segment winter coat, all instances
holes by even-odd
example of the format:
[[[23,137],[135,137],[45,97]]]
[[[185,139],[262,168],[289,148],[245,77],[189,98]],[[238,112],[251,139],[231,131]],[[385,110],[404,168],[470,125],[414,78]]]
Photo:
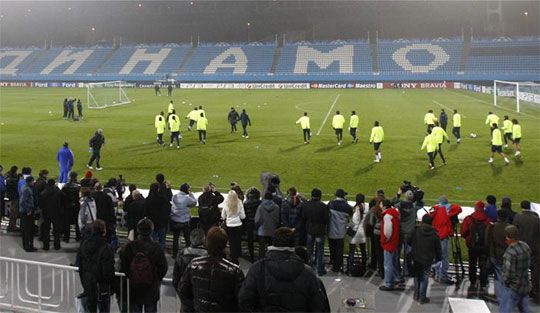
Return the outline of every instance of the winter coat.
[[[79,198],[79,194],[81,186],[75,181],[71,181],[67,183],[62,187],[62,192],[64,195],[64,214],[66,223],[73,224],[77,223],[77,220],[79,212],[80,205]]]
[[[245,224],[254,224],[254,219],[258,208],[262,201],[258,199],[254,200],[246,200],[244,203],[244,210],[246,215],[246,219],[244,221]]]
[[[329,202],[328,206],[330,214],[330,219],[328,231],[328,237],[331,239],[343,239],[346,233],[349,218],[353,215],[353,211],[352,207],[348,204],[346,200],[341,198],[337,198]]]
[[[301,205],[305,200],[301,197],[297,195],[292,196],[290,195],[282,202],[281,209],[281,224],[286,227],[294,228],[298,225],[301,215],[302,206]]]
[[[186,269],[182,276],[178,290],[179,297],[183,308],[188,312],[234,312],[238,311],[238,292],[244,280],[244,275],[241,269],[235,264],[219,256],[206,256],[193,259]]]
[[[270,246],[267,253],[266,257],[252,265],[240,290],[239,295],[239,305],[241,311],[250,312],[274,312],[278,311],[297,312],[324,312],[325,308],[324,297],[317,278],[313,270],[303,263],[301,259],[293,252],[293,248],[276,247]]]
[[[134,200],[129,204],[127,208],[127,212],[128,212],[126,217],[127,221],[128,230],[135,230],[135,234],[137,234],[137,225],[140,220],[144,218],[146,206],[145,199],[137,199],[139,200]],[[135,238],[137,237],[136,235]]]
[[[488,226],[486,230],[486,246],[488,250],[488,256],[493,263],[493,261],[502,266],[503,258],[504,253],[507,247],[505,229],[509,224],[505,222],[499,222],[499,221],[495,223]]]
[[[350,240],[350,244],[362,244],[366,242],[366,236],[364,226],[364,221],[367,215],[366,209],[364,203],[360,206],[355,206],[351,224],[352,228],[355,232],[355,236]],[[361,209],[364,212],[361,215]],[[360,216],[363,215],[363,217]]]
[[[100,289],[111,287],[115,282],[115,270],[114,266],[115,262],[113,251],[109,247],[104,237],[97,235],[93,235],[83,241],[79,250],[77,259],[79,260],[79,274],[85,293],[89,298],[93,297],[97,297],[98,285],[99,283]]]
[[[191,208],[196,206],[197,202],[193,194],[192,193],[188,194],[185,193],[181,191],[173,196],[172,199],[173,204],[171,208],[171,220],[175,222],[181,223],[185,223],[189,222],[191,218],[190,209]]]
[[[497,209],[496,205],[488,204],[487,204],[484,210],[486,214],[490,219],[490,221],[494,223],[495,222],[497,221]]]
[[[440,205],[435,205],[430,213],[433,218],[433,226],[437,232],[441,240],[443,240],[454,235],[454,229],[453,220],[457,221],[457,217],[462,211],[461,206],[454,204],[449,204],[448,212],[446,206]]]
[[[19,179],[19,175],[9,175],[9,172],[8,174],[5,178],[6,184],[6,197],[11,200],[15,200],[19,198],[17,187]]]
[[[326,235],[327,229],[329,222],[329,211],[328,206],[319,200],[308,200],[303,205],[301,218],[298,227],[300,229],[306,229],[307,234],[315,236],[322,236]]]
[[[103,192],[99,191],[94,193],[94,198],[96,205],[96,219],[100,219],[104,221],[108,225],[112,224],[116,224],[116,218],[113,203],[110,197]]]
[[[19,211],[21,214],[25,214],[29,213],[33,214],[36,209],[33,188],[30,186],[26,185],[22,188],[22,192],[20,193],[19,204]]]
[[[220,220],[221,215],[219,210],[218,205],[224,201],[224,197],[217,191],[213,192],[208,191],[201,194],[198,199],[199,209],[198,208],[199,220],[202,228],[207,232],[209,228],[218,224]]]
[[[540,221],[539,217],[535,212],[528,210],[523,210],[521,214],[516,215],[514,218],[513,224],[519,229],[520,233],[520,240],[526,243],[530,247],[532,254],[538,256],[538,253],[540,253]]]
[[[153,222],[154,226],[154,231],[168,226],[171,208],[170,204],[166,198],[158,194],[150,195],[146,198],[145,203],[145,216]]]
[[[422,224],[415,227],[411,234],[406,238],[407,242],[412,248],[413,259],[417,262],[424,266],[426,266],[438,261],[441,260],[441,247],[440,240],[436,231],[431,225]]]
[[[194,246],[196,247],[191,246],[181,250],[176,259],[174,264],[172,282],[174,288],[178,293],[178,287],[182,276],[190,262],[196,257],[207,256],[208,254],[207,250],[202,246]]]
[[[383,211],[381,227],[382,230],[380,238],[381,246],[384,250],[392,253],[396,251],[399,243],[399,212],[394,208],[392,207]]]
[[[273,237],[275,230],[280,227],[280,217],[279,219],[280,211],[280,207],[271,200],[265,199],[260,205],[257,210],[254,221],[257,229],[257,235],[260,236]]]
[[[105,139],[103,135],[96,132],[93,137],[89,140],[89,146],[95,151],[99,151],[104,143],[105,143]]]
[[[78,215],[78,225],[81,230],[85,228],[88,225],[92,223],[96,220],[97,216],[97,210],[96,203],[93,198],[89,197],[84,197],[80,199],[80,209]]]
[[[130,266],[135,256],[140,252],[144,253],[149,260],[152,266],[155,270],[154,275],[154,280],[149,288],[141,289],[135,287],[137,286],[130,285],[130,298],[133,303],[142,304],[155,304],[160,298],[160,288],[161,282],[168,269],[168,264],[164,253],[161,249],[158,243],[153,241],[150,237],[140,237],[140,238],[126,244],[120,252],[120,271],[124,273],[129,279],[130,273]]]
[[[468,248],[473,248],[473,239],[471,235],[471,228],[473,223],[477,223],[481,222],[485,224],[484,230],[486,230],[487,226],[491,224],[491,220],[490,219],[483,210],[476,210],[470,215],[469,215],[464,219],[460,229],[461,237],[465,239],[466,244]],[[485,233],[484,236],[485,239]]]
[[[64,210],[63,203],[64,203],[63,194],[58,187],[54,186],[55,187],[49,187],[41,193],[41,197],[40,207],[42,210],[42,215],[43,219],[52,221],[55,223],[63,223]]]
[[[243,205],[241,201],[239,200],[237,205],[236,212],[232,213],[230,209],[227,205],[227,203],[224,205],[222,211],[221,215],[221,219],[225,221],[225,225],[228,227],[240,227],[243,225],[242,220],[246,217]]]
[[[400,216],[400,235],[407,236],[413,231],[416,225],[417,215],[418,206],[415,206],[413,202],[405,200],[402,200],[397,203],[395,207],[399,210]]]

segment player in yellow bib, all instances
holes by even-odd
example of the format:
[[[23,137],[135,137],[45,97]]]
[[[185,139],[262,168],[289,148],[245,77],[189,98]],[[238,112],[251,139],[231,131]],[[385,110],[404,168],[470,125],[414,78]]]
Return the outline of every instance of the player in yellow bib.
[[[437,152],[438,146],[437,141],[431,129],[428,129],[428,133],[424,139],[421,149],[422,150],[426,149],[428,155],[429,163],[429,167],[432,171],[435,167],[434,164],[435,156]]]
[[[198,117],[197,124],[197,130],[199,134],[199,139],[200,143],[205,144],[206,142],[206,132],[208,124],[208,121],[204,114],[204,112],[200,112],[200,116]]]
[[[496,123],[494,123],[492,127],[492,137],[491,141],[492,145],[491,150],[491,156],[489,160],[488,161],[489,165],[493,163],[493,156],[497,153],[503,157],[505,162],[505,165],[508,165],[510,161],[508,159],[504,153],[502,151],[502,144],[503,144],[501,131]]]
[[[166,124],[164,116],[164,112],[163,111],[158,115],[156,115],[155,120],[155,125],[157,136],[157,140],[158,144],[163,145],[163,134],[165,130],[166,126]]]
[[[341,145],[342,141],[343,131],[343,127],[345,123],[345,119],[342,114],[341,116],[339,109],[334,116],[332,122],[332,126],[335,131],[336,137],[337,137],[338,145]]]
[[[452,134],[455,136],[457,140],[456,140],[458,144],[461,142],[461,137],[460,133],[461,125],[461,116],[458,112],[457,109],[454,109],[453,119],[453,123]]]
[[[350,133],[352,137],[353,138],[352,143],[357,143],[358,141],[357,134],[357,130],[359,123],[359,117],[357,116],[355,111],[352,111],[352,114],[350,118],[349,127]]]
[[[450,142],[447,134],[442,127],[440,127],[438,122],[436,121],[433,128],[432,129],[432,135],[435,139],[438,146],[438,148],[435,152],[435,157],[439,154],[445,166],[446,164],[446,160],[443,154],[442,149],[442,145],[444,141],[445,138],[448,144]]]
[[[170,116],[169,117],[169,121],[168,119],[169,127],[171,132],[170,145],[168,146],[172,147],[173,146],[173,142],[176,141],[176,145],[178,150],[180,147],[179,139],[180,137],[180,126],[181,124],[178,116],[176,115],[174,109]]]
[[[521,154],[520,149],[520,143],[522,135],[521,129],[521,125],[519,124],[517,119],[512,119],[513,126],[512,127],[512,136],[513,144],[515,151],[515,156],[519,158]]]
[[[369,143],[373,143],[373,145],[375,152],[375,158],[374,162],[379,163],[382,159],[382,155],[380,151],[380,145],[383,143],[384,139],[384,131],[382,127],[380,126],[378,121],[374,121],[374,126],[372,129],[370,138]]]
[[[300,124],[301,127],[303,131],[304,144],[309,144],[310,142],[311,135],[310,126],[310,119],[307,112],[304,112],[304,116],[300,117],[296,122],[296,124]]]
[[[438,120],[433,113],[433,110],[428,110],[428,111],[425,115],[424,120],[424,124],[427,125],[427,129],[429,130],[429,129],[433,128],[434,124],[435,121],[439,121]]]

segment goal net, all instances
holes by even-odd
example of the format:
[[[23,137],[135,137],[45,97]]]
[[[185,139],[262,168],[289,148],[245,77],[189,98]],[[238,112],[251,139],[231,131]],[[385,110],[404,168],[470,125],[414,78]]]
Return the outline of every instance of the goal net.
[[[131,102],[125,90],[127,86],[126,82],[120,81],[110,81],[112,82],[89,83],[87,85],[87,100],[88,108],[99,108],[97,109],[113,106],[126,104]]]
[[[493,87],[493,100],[494,106],[508,107],[517,111],[515,112],[520,112],[522,103],[527,103],[540,106],[540,84],[531,82],[512,82],[495,80]]]

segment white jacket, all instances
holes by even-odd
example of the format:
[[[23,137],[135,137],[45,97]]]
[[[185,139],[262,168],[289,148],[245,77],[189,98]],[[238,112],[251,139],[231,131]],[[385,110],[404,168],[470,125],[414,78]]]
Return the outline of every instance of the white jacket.
[[[222,219],[226,221],[226,226],[229,227],[237,227],[242,226],[242,221],[240,221],[246,217],[243,205],[241,201],[238,201],[238,205],[237,212],[233,214],[230,210],[225,204],[223,207],[222,213],[221,215]]]
[[[351,238],[350,243],[353,244],[359,244],[364,243],[366,242],[366,238],[365,231],[363,224],[365,218],[366,218],[368,211],[364,203],[364,207],[355,206],[353,215],[352,220],[350,225],[356,232],[355,237]],[[363,210],[363,218],[361,219],[360,209],[361,210]]]

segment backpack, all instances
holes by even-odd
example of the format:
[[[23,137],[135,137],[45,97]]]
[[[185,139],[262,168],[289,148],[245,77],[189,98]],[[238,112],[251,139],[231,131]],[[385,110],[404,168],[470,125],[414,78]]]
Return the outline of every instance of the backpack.
[[[471,248],[481,249],[485,248],[485,242],[486,224],[482,221],[472,218],[471,217],[472,221],[470,229],[470,240]]]
[[[154,269],[150,260],[143,252],[138,252],[132,260],[130,264],[129,274],[130,284],[136,288],[140,288],[149,287],[153,283],[154,279]]]
[[[360,257],[354,257],[352,261],[351,267],[350,270],[350,275],[353,277],[359,277],[363,276],[366,272],[366,268],[362,261]]]

